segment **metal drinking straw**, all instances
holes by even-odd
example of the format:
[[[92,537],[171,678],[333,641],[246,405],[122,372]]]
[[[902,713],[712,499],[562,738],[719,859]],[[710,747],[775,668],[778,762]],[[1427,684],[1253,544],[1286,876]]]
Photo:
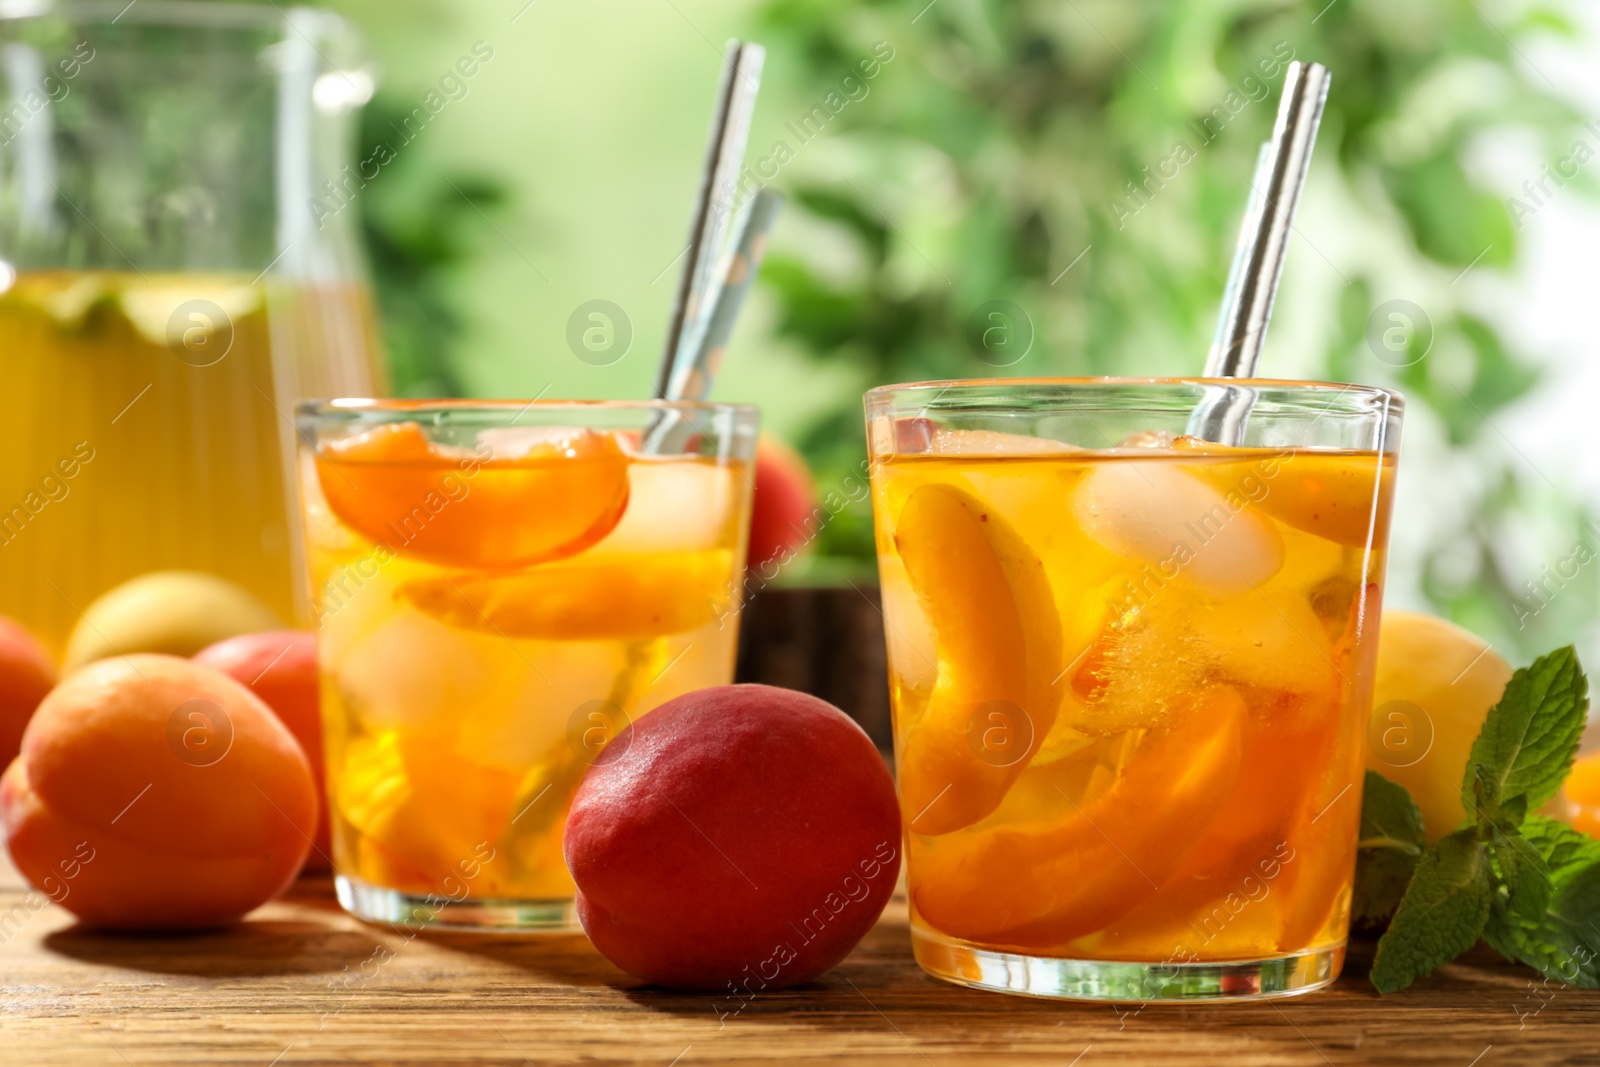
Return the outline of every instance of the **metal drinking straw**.
[[[783,198],[763,188],[734,216],[740,172],[766,52],[759,44],[729,41],[709,144],[690,235],[690,245],[655,386],[657,400],[705,400],[727,339],[765,247],[765,238]],[[642,450],[652,453],[679,449],[694,429],[681,410],[661,411],[643,434]],[[732,246],[725,256],[722,249],[731,227],[733,233]]]
[[[732,40],[728,43],[714,117],[691,229],[688,256],[677,294],[655,388],[656,398],[666,398],[678,361],[685,357],[684,346],[705,310],[707,292],[733,210],[737,175],[742,163],[766,51],[759,45]]]
[[[1204,375],[1209,378],[1249,378],[1255,376],[1283,267],[1286,249],[1325,104],[1331,76],[1325,66],[1296,62],[1288,66],[1272,138],[1262,146],[1252,184],[1252,195],[1245,214]],[[1189,434],[1226,445],[1238,443],[1255,394],[1247,387],[1210,387],[1189,423]]]

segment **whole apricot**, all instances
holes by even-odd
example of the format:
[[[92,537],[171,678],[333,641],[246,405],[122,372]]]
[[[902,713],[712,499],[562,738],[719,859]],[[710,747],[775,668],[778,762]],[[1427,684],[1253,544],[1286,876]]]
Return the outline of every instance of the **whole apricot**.
[[[1459,827],[1466,814],[1461,789],[1463,769],[1489,710],[1499,701],[1513,672],[1508,662],[1482,639],[1453,623],[1429,615],[1387,610],[1381,616],[1371,721],[1369,725],[1366,767],[1405,787],[1420,808],[1429,840],[1438,840]]]
[[[316,637],[311,632],[288,630],[244,635],[224,640],[195,654],[193,661],[223,672],[246,686],[270,708],[289,729],[306,753],[320,799],[326,799]],[[306,871],[328,870],[331,865],[327,804],[323,802]]]
[[[139,653],[159,653],[187,657],[214,643],[239,634],[278,629],[283,621],[244,588],[215,575],[194,571],[172,570],[146,573],[114,587],[90,603],[70,635],[63,658],[63,674],[90,662],[107,657]]]
[[[894,888],[900,863],[901,822],[890,773],[866,733],[837,708],[810,695],[763,685],[736,685],[699,690],[666,702],[623,732],[580,783],[566,824],[564,854],[577,887],[577,915],[594,945],[617,966],[649,982],[675,988],[711,990],[742,998],[808,981],[837,964],[873,926]]]
[[[27,880],[89,925],[121,929],[175,929],[213,927],[233,921],[280,893],[304,863],[317,817],[317,801],[308,760],[289,730],[244,686],[216,670],[175,657],[147,654],[101,660],[68,676],[43,700],[23,736],[21,753],[0,779],[0,816],[13,862]],[[70,880],[63,882],[64,864],[75,862]]]
[[[18,754],[24,729],[34,711],[57,681],[56,667],[48,651],[31,633],[11,619],[0,616],[0,763],[8,764]]]

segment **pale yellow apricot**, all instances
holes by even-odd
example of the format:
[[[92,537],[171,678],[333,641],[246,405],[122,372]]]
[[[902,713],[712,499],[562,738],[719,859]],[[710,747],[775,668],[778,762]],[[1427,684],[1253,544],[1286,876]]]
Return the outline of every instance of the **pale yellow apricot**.
[[[1452,832],[1467,816],[1461,791],[1465,764],[1488,711],[1499,701],[1513,668],[1482,639],[1457,625],[1435,617],[1402,611],[1385,611],[1381,619],[1372,713],[1368,737],[1366,767],[1405,787],[1421,809],[1430,841]]]

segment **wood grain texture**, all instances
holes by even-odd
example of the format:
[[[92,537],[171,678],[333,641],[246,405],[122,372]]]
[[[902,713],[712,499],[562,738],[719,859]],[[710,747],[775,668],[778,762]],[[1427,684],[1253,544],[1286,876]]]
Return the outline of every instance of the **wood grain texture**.
[[[735,1004],[646,988],[606,963],[581,937],[527,938],[419,935],[361,924],[339,911],[327,880],[309,880],[230,931],[162,938],[100,935],[77,930],[66,913],[29,896],[12,871],[0,863],[0,950],[0,1064],[268,1064],[648,1063],[670,1065],[761,1063],[925,1065],[946,1063],[1069,1064],[1151,1063],[1254,1065],[1387,1063],[1465,1067],[1600,1062],[1600,994],[1543,986],[1484,950],[1403,994],[1382,1001],[1359,976],[1370,948],[1357,947],[1346,977],[1330,990],[1299,1000],[1262,1004],[1124,1007],[1062,1003],[964,990],[929,979],[911,961],[901,899],[846,962],[810,987],[758,996],[737,1013],[718,1019]]]

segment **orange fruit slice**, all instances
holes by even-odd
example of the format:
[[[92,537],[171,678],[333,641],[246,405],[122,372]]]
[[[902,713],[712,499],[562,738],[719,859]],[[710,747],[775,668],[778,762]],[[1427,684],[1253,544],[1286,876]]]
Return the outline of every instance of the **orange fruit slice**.
[[[1262,450],[1236,450],[1205,443],[1205,451],[1221,453],[1244,451],[1250,456],[1237,462],[1201,463],[1188,469],[1239,502],[1246,502],[1287,525],[1344,545],[1382,544],[1387,540],[1395,467],[1392,457],[1371,453],[1305,450],[1283,454]]]
[[[1071,804],[1066,795],[1054,817],[913,843],[911,898],[921,917],[947,935],[988,943],[1040,948],[1058,946],[1107,926],[1160,890],[1203,836],[1234,787],[1240,771],[1246,705],[1235,690],[1223,686],[1199,695],[1191,712],[1173,729],[1147,733],[1112,787],[1084,805]]]
[[[433,446],[416,422],[383,425],[322,447],[315,458],[318,481],[331,512],[354,531],[402,555],[445,565],[476,568],[513,568],[573,555],[603,538],[620,520],[628,502],[628,458],[614,437],[579,429],[551,434],[520,455],[482,457],[475,453],[451,454]]]
[[[898,763],[901,804],[909,829],[918,834],[943,834],[971,824],[994,810],[1050,731],[1059,703],[1060,617],[1041,561],[1002,517],[969,492],[948,483],[928,483],[911,493],[898,519],[893,538],[918,601],[936,636],[938,676],[922,715],[905,730]],[[1016,746],[1017,751],[986,750],[990,738]]]
[[[530,569],[517,575],[454,574],[414,579],[401,585],[396,595],[424,613],[449,626],[519,638],[557,640],[640,639],[685,632],[731,615],[735,581],[731,551],[723,549],[698,552],[667,552],[651,554],[612,554]]]

